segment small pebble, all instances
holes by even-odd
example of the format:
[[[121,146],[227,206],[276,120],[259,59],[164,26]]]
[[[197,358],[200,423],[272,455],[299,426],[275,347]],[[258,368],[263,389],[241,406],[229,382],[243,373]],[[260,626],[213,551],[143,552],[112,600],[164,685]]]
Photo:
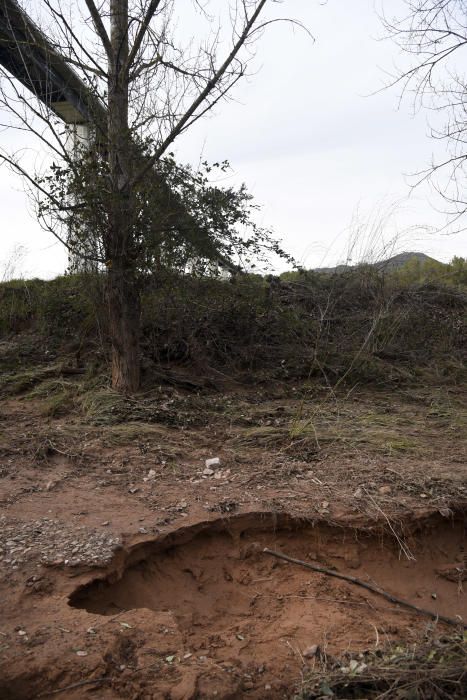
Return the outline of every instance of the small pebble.
[[[311,658],[315,657],[318,652],[319,646],[315,644],[314,644],[305,649],[303,653],[303,657],[307,658]]]

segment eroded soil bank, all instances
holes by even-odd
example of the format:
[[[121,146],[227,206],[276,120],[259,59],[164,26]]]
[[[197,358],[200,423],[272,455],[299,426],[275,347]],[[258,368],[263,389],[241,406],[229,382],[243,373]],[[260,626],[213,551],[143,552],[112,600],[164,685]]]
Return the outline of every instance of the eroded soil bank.
[[[16,618],[29,620],[28,628],[15,630],[22,643],[5,670],[1,698],[56,697],[51,692],[65,688],[61,697],[136,698],[280,698],[289,697],[301,677],[315,660],[306,652],[314,645],[327,655],[338,656],[348,649],[365,651],[392,641],[412,642],[437,625],[441,633],[445,625],[391,603],[360,587],[277,559],[263,552],[265,547],[361,579],[436,614],[467,621],[467,596],[462,586],[466,576],[465,509],[444,516],[433,513],[399,522],[393,532],[385,523],[352,525],[349,520],[304,519],[277,512],[250,512],[206,519],[173,528],[163,534],[119,546],[107,565],[98,570],[81,567],[66,571],[59,567],[49,568],[49,589],[22,594]],[[48,616],[48,635],[33,631],[36,623]]]

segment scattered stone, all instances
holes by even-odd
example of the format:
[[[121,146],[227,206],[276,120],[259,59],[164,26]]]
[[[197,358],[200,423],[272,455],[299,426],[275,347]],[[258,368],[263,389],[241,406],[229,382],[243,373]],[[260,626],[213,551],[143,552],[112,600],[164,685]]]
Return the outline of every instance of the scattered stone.
[[[87,651],[79,650],[77,652],[76,650],[76,655],[82,657],[84,657],[88,655],[88,653]]]
[[[358,487],[353,494],[353,497],[357,498],[361,498],[363,494],[362,488],[360,487]]]
[[[380,495],[387,495],[391,494],[392,490],[391,486],[387,485],[386,485],[379,487],[378,491]]]
[[[143,482],[152,481],[156,478],[156,472],[154,469],[150,469],[148,472],[147,476],[143,478]]]
[[[304,650],[303,655],[304,658],[311,658],[315,657],[318,653],[319,649],[319,645],[313,644],[306,649]]]
[[[207,467],[203,470],[202,475],[204,477],[206,477],[214,475],[214,470],[208,467]]]
[[[216,457],[216,458],[205,459],[205,467],[208,468],[221,466],[221,462],[220,458]]]
[[[8,571],[23,564],[27,561],[35,560],[45,566],[60,567],[64,566],[73,567],[85,564],[93,566],[104,565],[110,561],[116,548],[120,546],[120,540],[111,533],[104,533],[100,530],[91,529],[85,526],[77,527],[70,523],[48,518],[43,518],[36,521],[21,523],[13,519],[8,522],[3,522],[0,531],[0,552],[2,552],[2,573],[8,575]]]
[[[223,470],[219,470],[214,473],[214,479],[218,480],[223,479],[227,479],[231,472],[231,470],[230,469],[227,469]]]
[[[134,494],[138,492],[140,490],[139,487],[134,486],[130,486],[128,490],[128,491],[130,494]]]

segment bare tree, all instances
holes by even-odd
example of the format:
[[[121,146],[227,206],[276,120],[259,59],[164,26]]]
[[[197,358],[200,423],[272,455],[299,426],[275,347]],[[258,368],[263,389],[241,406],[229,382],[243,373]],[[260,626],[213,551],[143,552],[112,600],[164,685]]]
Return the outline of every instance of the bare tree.
[[[93,185],[80,169],[85,155],[76,158],[76,131],[81,123],[90,126],[95,147],[93,164],[102,194],[99,215],[100,237],[95,249],[78,246],[55,226],[50,229],[66,245],[107,268],[108,308],[112,353],[112,383],[117,390],[135,391],[140,383],[139,355],[140,303],[137,274],[140,241],[137,234],[141,195],[149,179],[155,185],[161,182],[164,161],[174,141],[218,103],[229,96],[237,82],[246,75],[256,41],[268,25],[280,20],[264,17],[265,10],[277,0],[237,0],[233,2],[161,0],[83,0],[66,5],[65,0],[44,0],[36,7],[35,23],[31,23],[14,0],[0,0],[0,61],[3,65],[0,105],[10,116],[8,124],[35,136],[53,157],[52,173],[38,175],[30,163],[4,150],[2,157],[39,193],[41,211],[66,221],[83,210],[83,201],[69,195],[60,176],[64,169],[85,184],[90,195]],[[61,120],[70,110],[79,116],[65,117],[75,131],[74,148],[70,149],[70,132],[64,134]],[[197,31],[188,29],[192,22]],[[145,200],[151,196],[145,189]]]
[[[432,112],[431,135],[434,139],[445,142],[446,156],[432,161],[431,165],[416,176],[415,184],[428,180],[447,204],[447,212],[450,216],[451,223],[463,218],[467,210],[467,77],[463,71],[467,52],[467,3],[463,0],[404,0],[405,11],[399,18],[389,15],[390,2],[385,3],[389,13],[381,13],[382,22],[388,36],[392,38],[403,53],[402,62],[405,66],[391,76],[390,85],[401,86],[401,96],[411,95],[415,109],[427,108]]]

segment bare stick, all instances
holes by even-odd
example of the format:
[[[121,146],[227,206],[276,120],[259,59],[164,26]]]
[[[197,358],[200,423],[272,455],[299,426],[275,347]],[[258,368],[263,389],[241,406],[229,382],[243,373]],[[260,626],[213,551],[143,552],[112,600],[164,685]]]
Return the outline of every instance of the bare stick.
[[[418,607],[405,600],[392,595],[380,588],[354,577],[339,573],[335,571],[297,559],[288,556],[280,552],[265,548],[263,552],[288,562],[302,566],[311,570],[337,578],[360,586],[383,597],[392,603],[400,605],[416,612],[419,614],[427,616],[435,620],[439,620],[452,626],[461,627],[467,630],[467,624],[460,620],[441,615],[429,610]]]

